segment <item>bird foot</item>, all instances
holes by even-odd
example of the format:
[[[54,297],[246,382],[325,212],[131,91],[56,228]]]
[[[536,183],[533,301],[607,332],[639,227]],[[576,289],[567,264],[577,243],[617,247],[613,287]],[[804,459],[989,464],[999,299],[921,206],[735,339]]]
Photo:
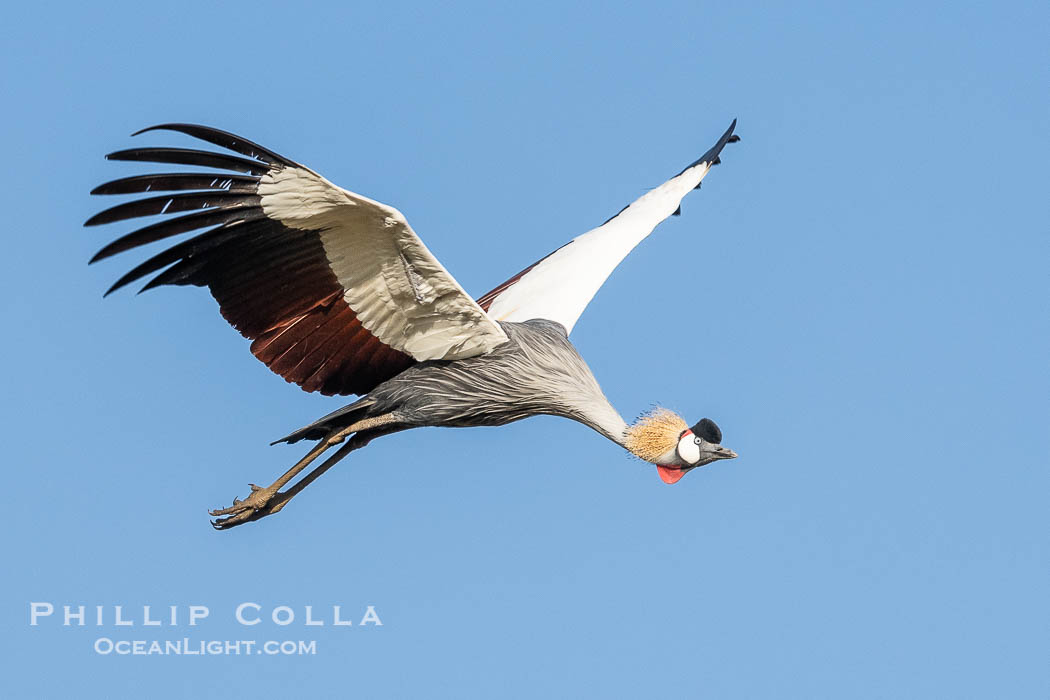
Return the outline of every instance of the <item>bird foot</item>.
[[[209,514],[217,518],[210,523],[216,530],[224,530],[274,514],[282,510],[290,499],[289,495],[279,492],[273,487],[263,488],[250,483],[251,493],[246,499],[234,499],[233,505],[225,508],[210,510]]]

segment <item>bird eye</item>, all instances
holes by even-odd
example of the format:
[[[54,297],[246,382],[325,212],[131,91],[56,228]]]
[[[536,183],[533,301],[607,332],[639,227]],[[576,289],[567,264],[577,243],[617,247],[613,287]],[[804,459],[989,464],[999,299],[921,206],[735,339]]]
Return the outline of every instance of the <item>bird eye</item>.
[[[699,445],[701,445],[703,441],[699,436],[698,436],[694,438],[694,444]]]

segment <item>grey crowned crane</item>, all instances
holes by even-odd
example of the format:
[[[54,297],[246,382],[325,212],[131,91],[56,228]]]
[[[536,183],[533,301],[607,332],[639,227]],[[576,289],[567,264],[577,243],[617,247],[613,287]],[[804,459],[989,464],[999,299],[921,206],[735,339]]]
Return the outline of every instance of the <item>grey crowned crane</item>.
[[[212,512],[216,529],[226,529],[279,512],[298,493],[347,454],[382,436],[420,426],[496,426],[543,413],[581,422],[656,467],[663,481],[674,484],[690,469],[738,455],[722,445],[721,431],[706,417],[692,426],[672,411],[656,408],[629,426],[610,403],[568,337],[587,304],[620,261],[664,219],[680,212],[681,199],[699,186],[727,143],[736,142],[735,121],[710,150],[671,179],[640,197],[602,225],[582,234],[474,301],[423,244],[399,210],[339,187],[308,168],[233,134],[194,124],[165,124],[143,129],[181,132],[234,153],[180,148],[136,148],[108,154],[107,159],[197,166],[226,172],[176,172],[125,177],[99,186],[91,194],[112,195],[167,192],[111,207],[87,220],[87,227],[151,215],[193,212],[137,229],[102,248],[91,262],[184,233],[198,233],[149,258],[120,278],[105,294],[156,272],[142,290],[165,285],[208,286],[224,318],[251,342],[251,352],[277,374],[311,392],[361,395],[359,399],[276,442],[316,441],[306,456],[266,489],[252,485],[249,497]],[[342,445],[296,484],[284,488],[321,454]]]

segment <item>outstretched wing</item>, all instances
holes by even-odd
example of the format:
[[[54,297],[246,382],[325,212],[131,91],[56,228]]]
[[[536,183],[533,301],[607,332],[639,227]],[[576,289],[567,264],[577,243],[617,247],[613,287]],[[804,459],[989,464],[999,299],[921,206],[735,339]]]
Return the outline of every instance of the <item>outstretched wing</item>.
[[[160,214],[195,212],[146,226],[112,242],[95,255],[91,263],[131,249],[191,231],[197,234],[146,260],[118,280],[106,294],[159,270],[142,290],[164,285],[208,286],[226,320],[250,340],[252,353],[279,375],[307,390],[330,394],[365,393],[417,361],[458,359],[483,354],[508,340],[502,330],[459,285],[421,241],[398,210],[338,187],[310,169],[230,133],[198,125],[167,124],[148,128],[178,131],[241,154],[173,148],[137,148],[109,154],[110,160],[170,163],[234,171],[223,173],[182,172],[133,176],[99,186],[92,194],[168,193],[115,205],[86,221],[89,226]]]
[[[659,223],[671,215],[680,213],[680,202],[691,189],[697,189],[710,168],[720,162],[719,155],[725,144],[740,140],[733,133],[736,123],[735,119],[715,146],[673,178],[639,198],[602,225],[578,236],[562,247],[528,267],[480,298],[477,303],[498,321],[524,321],[535,318],[543,318],[561,323],[569,333],[587,305],[610,274],[635,246],[650,234]]]

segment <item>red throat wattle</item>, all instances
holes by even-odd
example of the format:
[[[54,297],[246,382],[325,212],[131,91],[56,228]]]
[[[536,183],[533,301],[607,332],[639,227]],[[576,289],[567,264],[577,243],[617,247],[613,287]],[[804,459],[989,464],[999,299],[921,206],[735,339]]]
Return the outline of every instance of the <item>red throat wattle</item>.
[[[657,465],[657,469],[660,477],[665,483],[673,484],[679,481],[685,474],[688,470],[674,467],[670,467],[662,465]]]

